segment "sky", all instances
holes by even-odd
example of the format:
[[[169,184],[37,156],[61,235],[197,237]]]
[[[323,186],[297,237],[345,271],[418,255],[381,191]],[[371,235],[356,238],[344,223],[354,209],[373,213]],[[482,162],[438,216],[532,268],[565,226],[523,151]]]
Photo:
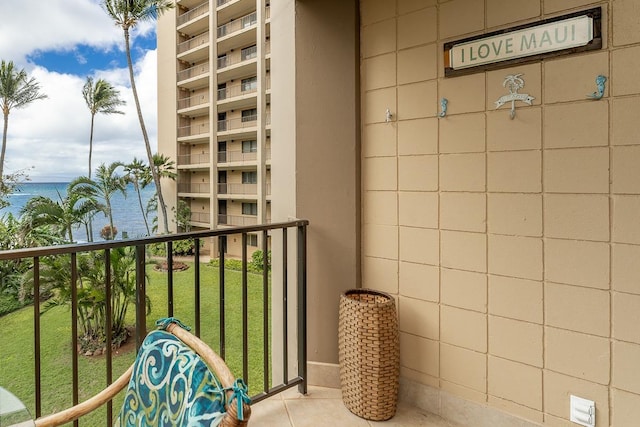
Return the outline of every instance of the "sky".
[[[94,129],[92,170],[102,163],[117,161],[130,162],[135,157],[147,161],[146,153],[130,85],[122,29],[115,24],[102,8],[100,0],[19,0],[19,7],[9,6],[10,0],[0,0],[2,15],[0,26],[0,59],[14,62],[17,69],[23,69],[40,84],[41,92],[47,95],[47,99],[35,101],[22,109],[12,109],[9,116],[4,174],[24,170],[32,182],[66,182],[76,177],[88,174],[89,136],[91,116],[82,94],[82,88],[89,76],[96,80],[102,77],[120,91],[120,96],[127,104],[120,109],[126,114],[96,115]],[[153,151],[157,150],[157,87],[155,22],[144,22],[131,33],[135,80],[143,114]]]

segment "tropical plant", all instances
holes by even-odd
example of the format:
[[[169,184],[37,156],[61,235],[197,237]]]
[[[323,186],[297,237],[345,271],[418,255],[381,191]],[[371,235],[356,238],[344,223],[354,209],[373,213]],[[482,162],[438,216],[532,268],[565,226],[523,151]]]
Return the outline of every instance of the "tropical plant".
[[[86,197],[92,197],[101,200],[104,206],[104,212],[108,219],[111,232],[109,237],[111,241],[115,236],[113,232],[115,229],[111,201],[112,197],[117,193],[122,193],[126,198],[126,180],[121,176],[116,173],[117,168],[124,166],[121,162],[114,162],[109,165],[101,164],[96,171],[96,178],[93,180],[87,177],[78,177],[69,184],[69,191],[78,191]]]
[[[46,246],[61,242],[54,232],[49,226],[44,226],[31,230],[21,219],[14,217],[11,213],[0,217],[0,250],[11,250],[35,246]],[[32,264],[30,259],[0,260],[0,299],[4,301],[0,310],[0,315],[18,308],[31,301],[31,294],[22,292],[21,279],[22,275],[30,269]]]
[[[177,179],[177,175],[175,171],[175,162],[168,157],[162,154],[156,153],[153,156],[153,163],[154,169],[157,175],[161,178],[167,178],[173,180]]]
[[[117,26],[121,27],[123,31],[125,43],[125,49],[129,72],[130,81],[139,121],[144,141],[148,159],[150,165],[154,164],[153,156],[150,143],[143,116],[135,83],[130,44],[130,29],[135,28],[139,23],[156,20],[161,15],[165,12],[174,7],[174,0],[102,0],[102,3],[107,13]],[[155,168],[151,168],[152,175],[155,185],[161,211],[163,218],[164,233],[168,233],[168,220],[166,206],[164,200],[160,183],[160,177]]]
[[[264,263],[264,256],[262,250],[257,250],[252,253],[250,264],[251,268],[255,271],[263,271]],[[270,272],[271,269],[271,253],[270,249],[267,253],[267,267]]]
[[[175,216],[175,221],[177,225],[179,232],[191,232],[191,216],[192,212],[190,206],[183,200],[178,200],[177,208],[173,208]]]
[[[44,196],[37,196],[30,199],[25,205],[21,211],[21,217],[25,225],[33,229],[46,225],[52,226],[57,235],[68,242],[74,242],[73,231],[79,224],[86,224],[86,218],[94,215],[98,212],[104,210],[104,206],[100,205],[94,198],[87,195],[77,189],[69,188],[65,197],[58,193],[58,202]]]
[[[195,239],[185,239],[183,240],[177,240],[172,243],[172,254],[178,256],[187,256],[194,255],[195,251]],[[167,253],[167,245],[164,243],[156,243],[148,246],[150,255],[155,256],[166,257]],[[199,239],[199,246],[202,247],[204,246],[204,241]]]
[[[91,115],[91,121],[89,145],[88,176],[91,179],[92,165],[92,153],[95,115],[99,113],[106,114],[124,114],[123,111],[118,110],[118,107],[126,105],[126,102],[120,99],[118,90],[113,87],[110,83],[103,79],[98,79],[94,84],[93,77],[87,77],[87,81],[83,87],[82,93]]]
[[[5,175],[3,180],[0,176],[0,209],[4,208],[10,205],[10,202],[5,198],[9,195],[17,191],[19,191],[19,187],[22,182],[30,180],[26,172],[26,169],[24,169]]]
[[[136,290],[136,274],[135,249],[131,247],[112,248],[109,252],[110,269],[107,282],[105,252],[79,253],[76,258],[77,272],[77,282],[73,283],[70,265],[72,260],[68,255],[43,257],[40,270],[40,291],[52,294],[43,306],[43,314],[55,306],[71,306],[73,286],[76,286],[78,319],[80,328],[80,342],[82,351],[100,349],[106,345],[107,326],[106,283],[110,286],[111,293],[112,345],[118,346],[128,337],[125,322],[128,307],[135,302]],[[23,275],[22,286],[29,292],[33,293],[33,273],[30,269]],[[150,299],[146,299],[146,311],[150,312]]]
[[[125,179],[133,184],[137,195],[139,205],[147,232],[147,236],[151,234],[146,213],[142,201],[141,193],[140,189],[146,187],[150,181],[147,177],[151,175],[148,166],[141,160],[134,158],[132,162],[124,165]]]
[[[155,171],[160,178],[167,178],[173,180],[177,179],[177,174],[175,172],[175,162],[168,157],[157,153],[153,154],[153,162]],[[156,194],[147,203],[145,217],[153,213],[157,213],[152,218],[151,230],[156,233],[158,229],[158,219],[157,215],[158,199],[157,187],[156,190]],[[153,182],[153,180],[150,168],[147,167],[141,177],[140,188],[145,188]]]
[[[4,296],[10,295],[14,300],[18,301],[18,294],[20,286],[20,275],[26,271],[27,267],[23,260],[2,260],[0,263],[0,294]],[[0,221],[0,250],[5,250],[18,249],[20,245],[16,237],[20,234],[21,222],[11,214],[2,217]]]
[[[7,139],[8,121],[10,110],[23,108],[36,100],[47,98],[46,94],[41,93],[39,83],[33,78],[29,79],[25,69],[18,71],[15,67],[13,61],[7,62],[3,59],[0,63],[0,104],[2,109],[4,121],[2,145],[0,152],[0,181],[3,181],[4,165]]]

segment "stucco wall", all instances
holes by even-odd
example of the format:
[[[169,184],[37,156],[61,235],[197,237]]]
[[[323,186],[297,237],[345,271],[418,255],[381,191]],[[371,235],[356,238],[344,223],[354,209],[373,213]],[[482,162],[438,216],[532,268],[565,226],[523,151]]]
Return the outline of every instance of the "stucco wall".
[[[361,0],[362,189],[362,285],[388,292],[397,297],[400,323],[402,376],[549,426],[569,426],[569,393],[596,401],[598,426],[632,426],[640,415],[640,187],[640,72],[640,1],[522,0]],[[444,42],[600,5],[603,9],[604,49],[555,58],[515,67],[444,79],[442,55]],[[501,85],[506,75],[522,73],[526,86],[520,91],[536,97],[531,107],[518,103],[514,120],[509,119],[509,105],[496,111],[494,102],[508,91]],[[585,95],[595,91],[595,77],[601,73],[609,78],[603,100],[588,100]],[[447,117],[438,118],[440,97],[449,99]],[[385,123],[385,109],[393,113],[392,122]]]

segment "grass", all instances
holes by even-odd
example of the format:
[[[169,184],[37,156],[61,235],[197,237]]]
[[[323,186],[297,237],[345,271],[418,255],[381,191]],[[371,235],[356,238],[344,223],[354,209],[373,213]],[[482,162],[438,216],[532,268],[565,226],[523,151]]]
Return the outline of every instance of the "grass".
[[[46,415],[72,406],[72,381],[71,316],[69,308],[59,307],[41,315],[42,415]],[[0,327],[0,384],[23,401],[31,413],[35,416],[35,395],[33,341],[33,307],[26,307],[1,318]],[[248,274],[249,352],[249,375],[246,379],[251,395],[262,391],[263,381],[263,338],[262,327],[263,303],[262,275]],[[242,298],[241,273],[236,271],[225,271],[225,288],[226,362],[236,377],[242,377]],[[201,338],[215,350],[219,352],[219,299],[218,268],[201,263]],[[195,310],[194,270],[191,262],[188,270],[174,273],[174,316],[187,325],[194,326]],[[79,400],[83,401],[101,390],[106,385],[106,366],[104,356],[92,357],[79,356]],[[147,328],[152,329],[158,318],[167,317],[167,275],[149,268],[147,290],[152,306],[151,312],[147,317]],[[117,378],[133,362],[135,355],[133,351],[118,351],[113,357],[113,378]],[[103,425],[105,421],[106,407],[83,418],[84,425]],[[127,324],[134,324],[135,306],[129,307]],[[122,392],[112,405],[116,414],[122,404]]]

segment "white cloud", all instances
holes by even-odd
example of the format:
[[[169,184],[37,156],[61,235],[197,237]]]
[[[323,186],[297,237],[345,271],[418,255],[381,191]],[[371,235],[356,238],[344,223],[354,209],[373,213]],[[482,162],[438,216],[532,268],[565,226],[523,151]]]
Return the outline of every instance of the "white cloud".
[[[102,9],[98,0],[22,0],[19,7],[5,8],[0,29],[0,51],[4,60],[13,60],[19,68],[24,68],[40,83],[41,89],[49,98],[37,101],[20,110],[12,110],[9,119],[5,172],[27,169],[32,181],[66,181],[77,176],[87,174],[90,115],[82,95],[82,89],[87,77],[57,73],[26,62],[27,56],[35,52],[56,49],[72,51],[77,44],[87,44],[102,50],[122,49],[123,35]],[[127,162],[135,157],[147,159],[129,80],[129,73],[125,67],[94,71],[95,78],[104,78],[120,90],[121,98],[127,102],[124,115],[97,115],[95,120],[93,166],[118,160]],[[156,50],[145,52],[134,66],[136,84],[153,152],[157,146]],[[149,33],[154,28],[145,24],[140,33]]]
[[[0,29],[0,50],[4,58],[10,58],[17,64],[26,65],[26,56],[39,50],[72,49],[74,45],[81,43],[98,47],[107,50],[115,48],[121,44],[122,38],[122,32],[113,22],[102,8],[99,0],[21,0],[18,5],[3,8],[2,25]]]

